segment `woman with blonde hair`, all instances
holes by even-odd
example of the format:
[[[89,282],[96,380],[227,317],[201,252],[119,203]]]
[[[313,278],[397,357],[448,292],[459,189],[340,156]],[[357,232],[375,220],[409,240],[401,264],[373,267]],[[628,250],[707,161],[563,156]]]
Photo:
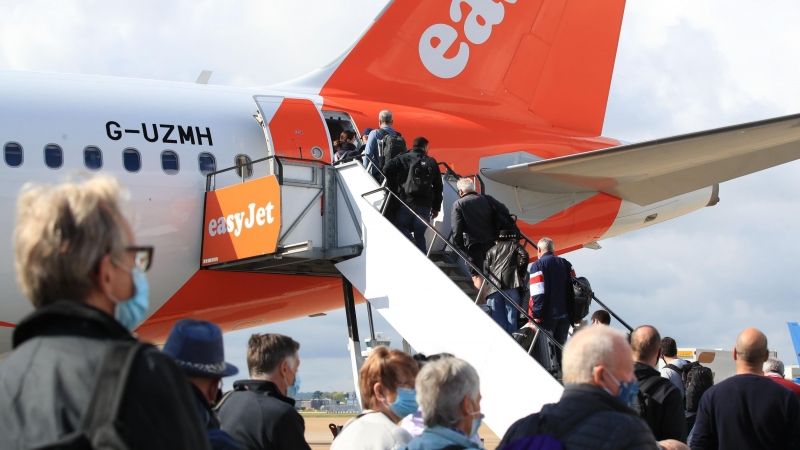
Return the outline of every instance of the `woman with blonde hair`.
[[[364,412],[349,421],[333,442],[330,450],[375,450],[379,449],[394,450],[401,448],[412,440],[412,436],[398,425],[404,417],[417,411],[418,405],[416,400],[415,381],[419,369],[416,361],[408,354],[396,349],[380,346],[371,351],[360,372],[360,388]]]

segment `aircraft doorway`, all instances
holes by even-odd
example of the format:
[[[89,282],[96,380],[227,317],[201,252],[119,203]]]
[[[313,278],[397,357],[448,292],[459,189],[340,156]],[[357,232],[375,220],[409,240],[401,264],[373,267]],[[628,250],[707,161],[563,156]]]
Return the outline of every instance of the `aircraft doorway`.
[[[329,135],[332,142],[340,139],[340,136],[342,132],[347,130],[352,131],[357,135],[357,146],[360,139],[360,134],[348,113],[333,111],[322,111]]]
[[[305,99],[295,99],[272,96],[255,96],[255,100],[258,106],[258,114],[256,118],[262,126],[268,143],[268,151],[270,155],[330,162],[332,157],[331,146],[326,127],[319,110],[311,100]]]

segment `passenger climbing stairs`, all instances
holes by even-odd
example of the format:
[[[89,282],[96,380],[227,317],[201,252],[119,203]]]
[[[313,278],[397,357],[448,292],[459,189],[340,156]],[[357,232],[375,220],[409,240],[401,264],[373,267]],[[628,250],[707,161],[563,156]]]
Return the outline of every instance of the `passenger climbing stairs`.
[[[451,231],[449,212],[458,195],[453,185],[456,177],[448,167],[444,176],[445,188],[442,212],[430,226],[427,234],[428,254],[424,254],[381,214],[391,193],[376,182],[359,161],[345,161],[332,165],[318,161],[273,157],[208,174],[201,266],[205,269],[342,277],[344,298],[351,338],[353,371],[357,374],[360,365],[361,351],[354,311],[353,286],[365,297],[370,307],[380,313],[415,350],[428,354],[448,352],[466,360],[475,367],[481,378],[482,410],[490,427],[499,437],[516,420],[560,398],[563,386],[503,330],[476,304],[477,292],[467,271],[470,261],[448,241]],[[244,178],[243,173],[254,174],[251,179]]]

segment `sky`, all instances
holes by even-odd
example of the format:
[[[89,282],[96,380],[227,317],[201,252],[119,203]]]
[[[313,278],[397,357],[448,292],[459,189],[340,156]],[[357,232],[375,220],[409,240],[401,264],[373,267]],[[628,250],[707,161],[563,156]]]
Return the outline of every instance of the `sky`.
[[[6,0],[0,3],[0,69],[90,74],[193,82],[203,69],[212,70],[211,84],[238,86],[263,86],[293,79],[327,63],[343,52],[384,5],[382,0],[270,0],[233,2],[209,0],[114,2],[72,0]],[[722,184],[719,204],[661,224],[601,242],[602,250],[582,250],[566,255],[581,275],[588,277],[598,296],[632,325],[650,324],[677,340],[679,347],[732,348],[738,332],[751,325],[767,333],[770,345],[787,364],[796,364],[785,322],[800,320],[800,295],[795,285],[796,255],[800,254],[800,188],[800,163],[794,162]],[[735,0],[629,0],[626,7],[603,133],[607,136],[634,142],[800,112],[800,58],[799,3],[794,1],[746,2]],[[302,391],[353,391],[344,312],[340,309],[323,317],[299,319],[226,334],[226,357],[246,374],[245,349],[248,337],[255,332],[275,332],[290,335],[300,342]],[[393,346],[400,346],[400,335],[376,314],[376,330],[394,338]],[[362,304],[358,309],[362,338],[367,335],[366,309]]]

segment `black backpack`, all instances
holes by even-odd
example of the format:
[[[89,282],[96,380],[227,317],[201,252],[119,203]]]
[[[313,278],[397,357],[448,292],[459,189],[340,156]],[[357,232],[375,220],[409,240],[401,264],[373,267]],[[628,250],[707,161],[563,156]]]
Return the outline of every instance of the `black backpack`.
[[[87,407],[76,430],[64,436],[56,442],[39,448],[39,450],[126,450],[130,448],[124,438],[125,434],[124,430],[120,428],[119,415],[129,375],[135,360],[141,350],[151,345],[135,341],[114,342],[106,352],[100,364],[94,383],[94,387]]]
[[[685,409],[688,412],[697,412],[702,395],[711,387],[714,385],[713,374],[710,368],[702,366],[699,362],[695,361],[685,365],[682,369],[678,369],[675,365],[669,364],[665,366],[677,372],[681,373],[681,377],[684,387]]]
[[[407,146],[405,141],[401,134],[397,131],[395,136],[379,128],[377,131],[383,136],[378,142],[379,167],[383,168],[388,161],[399,155],[407,152]]]
[[[646,392],[662,379],[668,382],[669,381],[658,375],[656,375],[646,379],[642,384],[640,384],[636,402],[634,409],[639,417],[643,419],[647,423],[651,430],[653,430],[656,421],[655,414],[655,409],[653,405],[655,402],[651,396]]]
[[[412,152],[408,154],[411,161],[406,180],[402,186],[405,194],[414,197],[423,197],[430,196],[432,187],[433,171],[438,169],[433,159],[426,156],[420,156]]]
[[[594,294],[588,279],[584,277],[571,277],[572,288],[574,293],[574,297],[572,300],[572,305],[568,305],[569,314],[571,323],[575,324],[581,321],[588,315]]]

